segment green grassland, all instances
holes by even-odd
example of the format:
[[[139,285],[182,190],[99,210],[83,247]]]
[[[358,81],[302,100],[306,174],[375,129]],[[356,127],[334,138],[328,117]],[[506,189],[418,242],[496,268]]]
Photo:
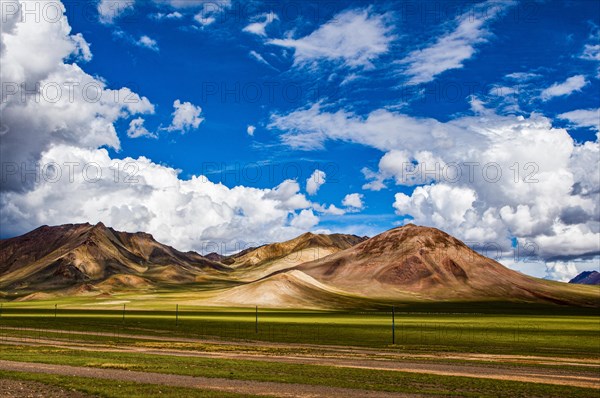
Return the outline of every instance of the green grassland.
[[[6,360],[142,371],[234,379],[309,384],[397,392],[451,396],[574,397],[594,396],[598,390],[563,386],[496,380],[314,365],[198,357],[102,351],[103,347],[126,345],[148,348],[205,351],[264,351],[270,353],[294,355],[303,350],[323,350],[328,346],[354,346],[374,349],[380,353],[479,353],[548,356],[590,359],[600,359],[600,316],[592,310],[552,306],[520,306],[514,303],[489,303],[395,304],[394,331],[396,344],[392,344],[392,308],[378,311],[358,311],[258,310],[258,323],[255,308],[207,308],[180,304],[177,318],[173,301],[154,308],[122,297],[97,301],[79,297],[60,301],[18,302],[3,302],[0,317],[0,359]],[[216,393],[159,387],[132,383],[97,383],[85,378],[45,375],[15,372],[0,372],[0,376],[54,384],[105,397],[168,396],[224,396]],[[88,351],[34,344],[36,339],[54,339],[69,343],[95,343],[100,351]],[[5,344],[2,340],[24,336],[33,346]],[[107,333],[103,336],[86,334],[81,332]],[[578,367],[565,365],[565,369],[575,371]],[[315,345],[294,347],[294,343]],[[534,366],[513,364],[508,366]]]
[[[255,309],[218,308],[202,309],[180,306],[177,321],[175,311],[155,311],[128,308],[121,309],[73,309],[57,306],[56,313],[53,305],[26,308],[16,303],[4,303],[0,320],[0,334],[12,333],[1,327],[14,327],[63,330],[68,332],[85,331],[110,333],[109,337],[91,336],[85,337],[106,341],[124,341],[128,335],[141,335],[204,339],[221,339],[229,341],[243,341],[252,340],[269,342],[370,347],[383,349],[426,352],[456,352],[591,357],[600,357],[600,316],[594,315],[544,313],[533,314],[467,313],[420,313],[396,312],[393,332],[391,311],[345,312],[259,310],[257,324]]]
[[[42,363],[117,369],[243,380],[267,381],[306,384],[383,391],[451,396],[478,397],[495,397],[500,396],[523,397],[535,396],[542,397],[588,397],[598,392],[592,389],[497,380],[478,379],[466,377],[444,376],[363,369],[341,368],[329,366],[290,364],[261,361],[176,357],[131,353],[91,352],[45,347],[5,347],[1,345],[0,359]],[[110,395],[119,391],[102,396],[128,396],[126,395]]]

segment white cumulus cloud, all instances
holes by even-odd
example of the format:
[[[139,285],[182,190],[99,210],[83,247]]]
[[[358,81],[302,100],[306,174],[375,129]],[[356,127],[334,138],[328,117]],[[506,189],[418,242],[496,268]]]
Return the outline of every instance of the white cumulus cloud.
[[[57,144],[47,151],[40,160],[41,164],[53,164],[53,173],[47,171],[31,190],[24,192],[4,192],[0,194],[0,219],[4,234],[20,234],[44,224],[53,225],[82,222],[102,222],[118,230],[150,232],[158,240],[182,250],[204,251],[207,245],[215,245],[227,252],[243,249],[235,245],[240,242],[252,242],[254,246],[269,242],[290,239],[306,231],[318,223],[319,219],[309,208],[311,204],[300,192],[300,186],[294,181],[288,180],[274,188],[260,189],[238,186],[231,188],[212,182],[203,176],[193,176],[189,179],[180,179],[178,170],[157,164],[146,158],[111,158],[106,149],[86,149]]]
[[[291,225],[301,230],[308,230],[315,226],[319,223],[319,217],[315,215],[313,211],[309,209],[303,210],[291,220]]]
[[[427,225],[444,225],[447,229],[450,225],[455,229],[462,225],[466,222],[470,212],[475,216],[475,210],[473,204],[477,197],[475,191],[467,187],[452,186],[447,184],[433,184],[427,186],[417,187],[414,191],[411,196],[401,193],[395,194],[395,201],[393,205],[399,215],[410,215],[418,222]]]
[[[538,114],[532,114],[527,118],[520,116],[502,116],[484,108],[474,116],[462,116],[443,122],[430,118],[420,118],[380,108],[366,115],[358,115],[343,109],[332,111],[324,105],[318,103],[283,115],[273,114],[268,128],[280,130],[283,144],[299,149],[310,150],[322,149],[328,140],[352,142],[381,150],[383,154],[376,170],[363,169],[368,181],[364,188],[378,190],[393,184],[403,186],[419,186],[411,192],[396,195],[394,206],[399,215],[412,217],[417,223],[438,227],[464,240],[495,243],[506,250],[510,250],[512,237],[536,246],[537,254],[545,259],[563,255],[575,257],[600,253],[600,199],[600,176],[597,172],[600,162],[598,141],[577,144],[565,129],[554,128],[550,119]]]
[[[105,146],[120,150],[120,142],[114,124],[117,120],[139,114],[152,114],[155,108],[148,99],[133,92],[127,87],[116,89],[109,88],[103,79],[90,75],[70,59],[74,55],[84,59],[90,59],[92,55],[85,39],[79,34],[71,35],[71,28],[65,16],[58,22],[42,18],[37,21],[33,18],[23,18],[20,9],[17,13],[0,16],[6,21],[0,24],[2,31],[0,38],[0,79],[2,83],[2,103],[0,107],[2,114],[2,144],[0,148],[0,156],[5,163],[32,164],[39,160],[42,153],[55,144],[65,144],[83,148]],[[19,178],[10,175],[2,185],[2,189],[26,189]],[[61,6],[61,2],[52,2]]]
[[[157,138],[157,134],[149,131],[143,126],[145,121],[142,117],[138,117],[138,118],[131,120],[127,132],[128,137],[133,138],[145,137],[150,138]]]
[[[546,264],[545,278],[547,279],[560,281],[567,282],[574,278],[579,273],[576,266],[573,262],[550,262]]]
[[[338,208],[338,207],[333,204],[330,204],[329,206],[318,204],[313,204],[313,208],[320,213],[324,214],[335,215],[342,215],[346,214],[346,210]]]
[[[201,117],[202,107],[196,106],[189,102],[182,102],[179,100],[175,100],[172,106],[176,109],[173,113],[173,119],[170,126],[165,129],[168,131],[179,131],[183,133],[193,129],[197,129],[204,119]]]
[[[363,209],[364,205],[363,200],[364,195],[357,193],[354,193],[346,195],[342,201],[342,205],[353,210],[359,210]]]
[[[315,195],[319,189],[326,181],[326,173],[320,170],[315,170],[312,174],[306,181],[306,190],[309,195]]]
[[[83,61],[91,61],[93,56],[90,48],[90,44],[86,41],[81,33],[77,33],[79,34],[71,35],[71,39],[75,45],[75,51],[77,54],[79,59]]]

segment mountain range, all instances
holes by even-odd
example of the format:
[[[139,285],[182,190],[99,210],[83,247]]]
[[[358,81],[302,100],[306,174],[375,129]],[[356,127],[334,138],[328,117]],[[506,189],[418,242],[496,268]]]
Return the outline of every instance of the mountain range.
[[[0,294],[9,300],[32,300],[63,296],[109,297],[120,294],[192,291],[195,304],[215,306],[255,306],[285,308],[363,308],[383,303],[430,302],[483,302],[502,301],[599,307],[599,288],[542,280],[508,269],[499,263],[474,251],[457,239],[437,229],[410,224],[390,230],[371,238],[340,234],[327,235],[307,233],[288,241],[251,248],[226,256],[214,253],[204,256],[194,252],[182,252],[158,242],[149,234],[119,232],[100,223],[40,227],[24,235],[0,241]]]

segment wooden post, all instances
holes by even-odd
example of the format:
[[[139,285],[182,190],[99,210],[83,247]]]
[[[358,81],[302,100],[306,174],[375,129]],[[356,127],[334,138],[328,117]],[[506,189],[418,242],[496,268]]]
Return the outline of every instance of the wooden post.
[[[395,344],[395,306],[392,306],[392,343]]]

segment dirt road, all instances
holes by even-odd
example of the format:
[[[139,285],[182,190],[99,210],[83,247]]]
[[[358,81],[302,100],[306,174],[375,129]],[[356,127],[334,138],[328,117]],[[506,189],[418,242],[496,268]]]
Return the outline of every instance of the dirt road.
[[[193,388],[243,394],[279,397],[294,397],[303,398],[328,396],[333,397],[357,398],[368,397],[372,398],[419,397],[421,395],[413,395],[321,386],[286,383],[264,382],[235,380],[218,378],[209,378],[145,372],[94,368],[7,361],[0,360],[0,370],[41,373],[48,374],[84,377],[170,386]]]
[[[497,361],[490,361],[496,363],[478,363],[474,361],[454,362],[436,362],[429,360],[420,360],[401,358],[393,358],[362,355],[346,355],[342,352],[324,354],[320,353],[306,353],[290,355],[271,353],[228,351],[202,351],[165,348],[153,348],[128,345],[113,346],[94,343],[74,343],[57,340],[20,338],[6,338],[2,341],[6,344],[44,345],[77,350],[99,352],[125,352],[152,355],[162,355],[184,357],[196,357],[218,359],[239,359],[282,363],[315,365],[378,370],[396,371],[412,373],[431,374],[446,376],[459,376],[477,378],[515,381],[561,385],[600,389],[600,372],[598,368],[590,368],[589,370],[526,366],[503,366]],[[489,362],[485,356],[480,356],[482,361]],[[545,358],[545,362],[551,362],[551,358]]]
[[[17,380],[5,379],[0,379],[0,389],[3,398],[84,398],[93,398],[92,396],[76,391],[68,390],[60,387],[47,385],[39,382]]]

